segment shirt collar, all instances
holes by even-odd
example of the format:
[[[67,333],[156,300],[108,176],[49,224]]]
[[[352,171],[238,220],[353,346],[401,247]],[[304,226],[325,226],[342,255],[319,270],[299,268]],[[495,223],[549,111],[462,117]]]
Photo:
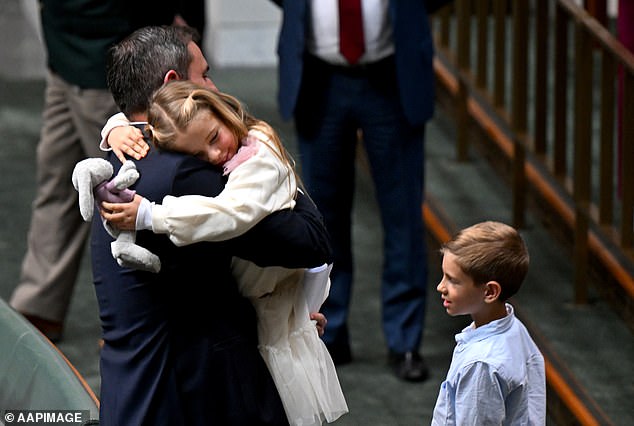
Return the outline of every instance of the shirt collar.
[[[505,317],[491,322],[477,328],[476,329],[473,322],[468,326],[463,329],[461,333],[457,334],[455,337],[457,344],[467,344],[474,341],[480,341],[492,335],[504,333],[506,331],[510,328],[514,320],[514,311],[512,305],[505,303],[507,314]]]

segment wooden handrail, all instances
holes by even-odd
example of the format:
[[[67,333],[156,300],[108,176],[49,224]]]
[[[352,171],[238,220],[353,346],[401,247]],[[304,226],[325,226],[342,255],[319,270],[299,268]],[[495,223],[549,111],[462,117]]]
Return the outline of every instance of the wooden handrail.
[[[610,267],[629,297],[633,297],[632,276],[634,269],[634,174],[612,160],[616,156],[634,158],[634,120],[623,120],[615,133],[617,98],[614,93],[617,72],[623,73],[623,116],[630,117],[634,115],[634,56],[593,17],[571,0],[552,0],[548,3],[540,0],[513,0],[509,16],[508,0],[477,1],[455,0],[454,5],[442,12],[438,50],[454,61],[452,75],[456,80],[450,84],[456,100],[457,138],[456,148],[458,160],[468,159],[467,125],[470,116],[486,127],[499,122],[505,123],[505,138],[509,139],[508,156],[512,166],[513,224],[522,227],[524,219],[526,184],[530,183],[544,195],[549,192],[545,187],[555,184],[558,188],[550,192],[568,194],[569,200],[557,203],[555,209],[569,226],[573,238],[575,299],[578,304],[587,302],[590,256],[594,256]],[[534,168],[525,162],[529,157],[541,163],[540,170],[550,171],[551,177],[538,179]],[[477,92],[479,100],[490,103],[482,115],[470,92]],[[543,21],[552,19],[555,24],[553,32]],[[504,53],[510,41],[512,57],[507,58]],[[621,251],[615,257],[608,248],[615,246]],[[484,116],[493,113],[497,118],[488,123]],[[530,18],[542,20],[541,24],[529,25]],[[531,122],[527,120],[529,110],[533,113]],[[532,97],[527,96],[529,87],[533,88]],[[618,259],[625,259],[625,264],[619,265]],[[476,34],[475,41],[467,37]],[[601,126],[597,132],[595,122]]]
[[[628,50],[624,45],[614,38],[614,37],[606,28],[584,9],[580,7],[572,0],[557,0],[558,5],[564,9],[566,13],[572,17],[589,32],[593,35],[593,40],[601,45],[601,47],[611,53],[615,58],[619,58],[620,62],[626,69],[629,74],[634,74],[634,54]]]
[[[540,194],[543,199],[555,210],[571,230],[574,225],[574,212],[569,201],[564,199],[556,189],[550,184],[548,179],[539,171],[535,165],[529,162],[525,166],[527,180]],[[625,291],[626,295],[634,301],[634,278],[627,269],[612,253],[594,232],[590,230],[589,247],[593,254],[598,257],[609,272]],[[483,109],[472,96],[467,101],[467,107],[469,114],[485,132],[489,137],[509,159],[512,155],[512,141],[493,119]],[[458,85],[456,77],[443,63],[439,58],[434,58],[434,68],[437,80],[443,87],[455,96],[458,90]]]

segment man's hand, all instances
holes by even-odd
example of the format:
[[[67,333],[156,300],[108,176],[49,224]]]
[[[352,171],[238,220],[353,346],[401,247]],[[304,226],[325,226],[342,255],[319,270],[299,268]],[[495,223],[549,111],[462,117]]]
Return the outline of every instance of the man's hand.
[[[140,195],[136,194],[132,202],[126,203],[113,203],[103,202],[100,211],[102,217],[114,227],[120,230],[126,230],[130,231],[136,229],[136,220],[139,206],[143,198]]]
[[[112,129],[108,135],[107,139],[107,143],[112,149],[114,153],[122,163],[126,161],[124,153],[138,160],[142,158],[147,154],[149,147],[142,134],[141,130],[133,126],[120,126]]]
[[[310,313],[310,319],[316,321],[316,326],[318,333],[319,336],[323,336],[327,324],[327,320],[325,316],[321,313],[317,312],[312,312],[314,313]]]

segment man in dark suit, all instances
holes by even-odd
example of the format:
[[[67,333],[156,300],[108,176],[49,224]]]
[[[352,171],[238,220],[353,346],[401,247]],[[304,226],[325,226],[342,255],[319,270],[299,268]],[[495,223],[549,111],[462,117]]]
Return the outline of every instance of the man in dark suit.
[[[157,254],[162,260],[161,272],[157,274],[120,268],[110,254],[111,238],[98,220],[93,224],[92,241],[93,274],[102,324],[104,344],[101,355],[101,425],[272,425],[287,424],[285,413],[271,377],[257,349],[256,319],[251,304],[239,294],[230,269],[231,256],[238,256],[260,264],[293,267],[317,266],[329,260],[330,252],[328,237],[318,212],[306,197],[300,197],[293,212],[284,211],[270,215],[242,237],[222,243],[201,243],[177,248],[164,236],[145,231],[137,232],[137,243]],[[152,91],[169,79],[188,79],[212,86],[207,74],[208,67],[202,53],[186,30],[169,27],[148,27],[137,31],[110,50],[108,80],[116,102],[131,120],[143,122]],[[207,163],[187,155],[159,151],[151,147],[148,156],[136,162],[141,177],[134,188],[150,200],[160,202],[164,196],[194,194],[214,196],[221,192],[226,181],[218,170]],[[121,164],[112,152],[109,158],[117,172]]]
[[[329,321],[324,340],[337,364],[344,364],[352,360],[347,322],[353,282],[353,258],[351,244],[351,219],[357,139],[361,133],[375,187],[384,231],[384,259],[382,281],[382,317],[390,364],[398,378],[414,381],[426,380],[429,372],[420,354],[425,315],[427,268],[422,206],[424,185],[424,139],[426,122],[432,117],[434,106],[433,43],[427,14],[448,0],[407,0],[357,1],[322,2],[318,0],[276,1],[284,12],[279,41],[279,109],[284,119],[294,117],[302,165],[303,180],[324,217],[333,242],[334,263],[330,296],[322,308]]]

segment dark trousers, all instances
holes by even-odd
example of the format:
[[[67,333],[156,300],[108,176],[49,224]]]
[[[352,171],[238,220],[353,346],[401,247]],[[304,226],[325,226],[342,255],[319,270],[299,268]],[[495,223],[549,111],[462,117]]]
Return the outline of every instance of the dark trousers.
[[[334,258],[330,295],[322,309],[328,320],[324,342],[333,346],[349,344],[347,321],[353,282],[353,259],[351,239],[351,215],[355,177],[355,161],[358,129],[362,131],[363,144],[368,157],[383,226],[383,243],[384,259],[381,288],[383,329],[388,348],[398,352],[417,350],[421,343],[425,312],[427,270],[425,241],[421,207],[424,187],[424,127],[411,127],[405,117],[399,102],[393,58],[389,58],[371,66],[346,68],[329,65],[309,56],[305,63],[303,79],[295,117],[304,183],[323,215],[332,238]]]

